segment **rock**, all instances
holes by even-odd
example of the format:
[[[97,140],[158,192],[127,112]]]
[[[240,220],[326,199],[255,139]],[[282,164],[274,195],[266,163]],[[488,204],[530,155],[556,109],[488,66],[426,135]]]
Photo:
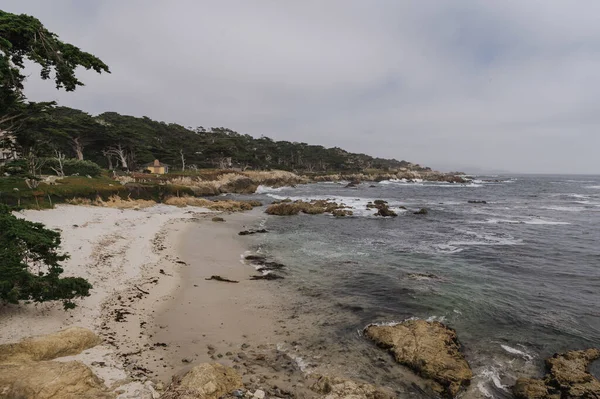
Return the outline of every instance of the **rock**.
[[[344,398],[359,399],[391,399],[397,397],[391,390],[377,387],[367,383],[359,382],[337,377],[321,376],[313,373],[309,378],[317,380],[310,385],[310,389],[315,392],[323,395],[327,399],[340,399]]]
[[[600,398],[600,381],[588,372],[588,368],[591,362],[600,358],[600,349],[588,349],[579,351],[572,351],[561,354],[555,354],[553,357],[546,359],[547,373],[543,380],[537,379],[519,378],[513,388],[513,392],[517,398],[528,399],[591,398]]]
[[[0,345],[0,363],[50,360],[60,357],[69,356],[78,354],[84,350],[91,348],[99,344],[103,340],[94,333],[87,329],[79,327],[70,327],[59,332],[45,336],[25,339],[18,343]]]
[[[239,374],[232,368],[226,367],[217,363],[205,363],[194,367],[181,378],[175,378],[162,397],[164,399],[194,399],[198,398],[209,399],[217,399],[224,395],[236,390],[243,388],[242,380]]]
[[[418,211],[413,213],[416,215],[426,215],[428,214],[428,210],[426,208],[422,208]]]
[[[354,180],[350,182],[344,187],[347,188],[356,188],[359,184],[360,186],[360,181],[356,180]]]
[[[225,222],[225,219],[221,217],[213,217],[212,220],[214,222]]]
[[[468,203],[473,204],[487,204],[487,201],[481,200],[469,200]]]
[[[343,209],[337,209],[332,212],[332,216],[339,217],[352,216],[353,214],[353,212],[349,210]]]
[[[519,378],[513,388],[513,392],[516,398],[521,399],[543,399],[554,398],[556,395],[556,399],[560,399],[560,394],[554,394],[550,394],[546,385],[543,380],[535,379],[523,378]]]
[[[65,362],[48,361],[32,362],[19,363],[0,364],[0,396],[4,398],[51,399],[96,399],[103,399],[116,398],[115,394],[110,393],[101,380],[85,365],[77,361]]]
[[[260,390],[256,390],[253,395],[253,398],[258,399],[264,399],[266,395],[266,393],[264,391],[259,389]]]
[[[397,215],[397,213],[389,209],[390,208],[386,205],[384,206],[378,207],[378,212],[374,215],[378,216],[387,217],[396,217]]]
[[[397,362],[411,368],[423,377],[434,381],[433,389],[444,396],[450,398],[454,397],[464,387],[468,386],[472,377],[472,372],[460,349],[460,345],[455,331],[439,322],[430,322],[422,320],[408,320],[396,325],[390,326],[369,325],[365,330],[365,336],[374,341],[377,345],[390,351],[394,356]]]

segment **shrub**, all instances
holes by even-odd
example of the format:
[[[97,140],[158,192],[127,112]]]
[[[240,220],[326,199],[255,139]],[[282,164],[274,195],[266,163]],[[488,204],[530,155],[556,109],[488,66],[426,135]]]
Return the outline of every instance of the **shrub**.
[[[27,162],[25,159],[17,159],[19,160],[14,160],[7,162],[4,166],[0,168],[0,172],[3,174],[5,173],[11,176],[18,177],[29,177],[29,174]]]
[[[45,228],[43,224],[30,222],[13,216],[8,207],[0,205],[0,271],[0,300],[11,303],[17,303],[22,300],[30,300],[36,302],[43,302],[57,300],[62,300],[65,309],[76,307],[72,300],[79,297],[89,296],[89,290],[93,287],[85,279],[76,277],[59,277],[64,272],[59,263],[67,259],[69,255],[57,253],[61,242],[60,233]]]
[[[65,159],[63,162],[63,171],[66,176],[78,175],[95,177],[100,176],[102,170],[99,165],[91,161],[74,159]],[[42,170],[43,173],[48,174],[53,174],[55,173],[53,169],[59,169],[59,161],[55,158],[48,158]]]

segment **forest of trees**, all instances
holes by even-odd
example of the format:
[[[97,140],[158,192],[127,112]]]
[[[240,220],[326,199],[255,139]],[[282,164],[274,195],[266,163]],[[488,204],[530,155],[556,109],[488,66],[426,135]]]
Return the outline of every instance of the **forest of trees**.
[[[189,128],[173,123],[158,122],[146,117],[133,117],[109,111],[94,117],[80,110],[59,106],[49,108],[35,116],[26,119],[14,132],[15,141],[11,144],[23,156],[33,155],[40,157],[64,156],[81,160],[90,160],[107,169],[136,170],[155,159],[170,165],[172,170],[187,170],[197,168],[277,169],[302,172],[356,171],[368,169],[396,169],[409,166],[409,162],[377,158],[362,154],[350,153],[340,148],[330,148],[298,142],[275,141],[267,137],[256,138],[221,127],[207,129],[203,127]]]

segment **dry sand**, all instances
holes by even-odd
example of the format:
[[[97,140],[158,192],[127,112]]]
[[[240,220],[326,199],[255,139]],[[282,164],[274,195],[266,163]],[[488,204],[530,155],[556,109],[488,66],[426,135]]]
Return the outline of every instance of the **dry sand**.
[[[62,250],[70,254],[70,259],[64,263],[64,276],[77,276],[86,278],[93,286],[90,296],[77,301],[78,307],[65,313],[60,303],[5,305],[0,305],[0,343],[14,342],[26,337],[51,333],[71,325],[90,328],[105,338],[105,344],[65,360],[76,359],[90,365],[96,374],[105,380],[108,386],[119,386],[123,397],[143,397],[148,395],[148,388],[142,385],[146,377],[138,375],[137,381],[122,385],[136,375],[135,365],[128,358],[127,353],[149,347],[149,339],[144,333],[144,325],[149,322],[158,304],[169,299],[169,295],[177,289],[179,283],[180,269],[186,267],[178,259],[173,247],[185,231],[185,226],[212,212],[202,208],[183,208],[161,205],[141,210],[124,210],[97,207],[62,205],[51,210],[37,211],[25,211],[16,215],[31,221],[44,223],[48,228],[61,230],[62,234]],[[115,327],[115,318],[120,318],[121,322]]]

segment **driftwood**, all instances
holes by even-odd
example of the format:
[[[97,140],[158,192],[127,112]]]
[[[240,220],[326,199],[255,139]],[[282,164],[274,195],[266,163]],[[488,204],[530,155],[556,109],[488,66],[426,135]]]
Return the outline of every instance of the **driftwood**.
[[[228,279],[217,275],[214,275],[209,278],[205,278],[205,280],[213,280],[230,283],[238,283],[238,281]]]

